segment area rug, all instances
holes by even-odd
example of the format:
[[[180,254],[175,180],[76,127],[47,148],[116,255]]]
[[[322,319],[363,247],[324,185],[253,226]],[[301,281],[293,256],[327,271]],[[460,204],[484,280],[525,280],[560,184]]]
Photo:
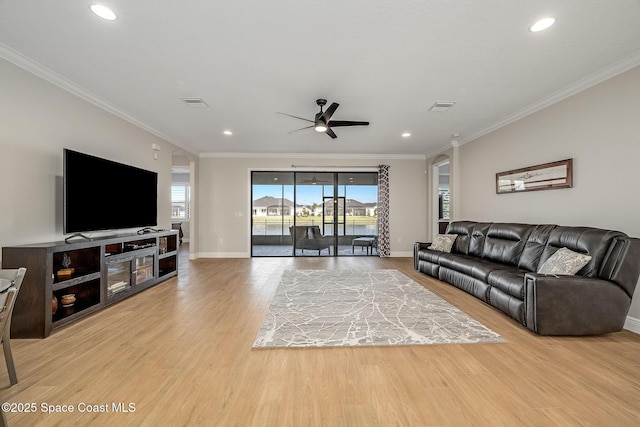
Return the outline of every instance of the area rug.
[[[493,343],[506,342],[500,336],[398,271],[390,269],[380,270],[303,270],[285,271],[265,316],[254,344],[253,348],[376,346],[476,343]]]

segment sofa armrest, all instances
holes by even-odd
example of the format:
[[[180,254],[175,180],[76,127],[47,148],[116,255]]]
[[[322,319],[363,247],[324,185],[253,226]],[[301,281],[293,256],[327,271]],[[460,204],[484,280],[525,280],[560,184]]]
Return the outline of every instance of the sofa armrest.
[[[541,335],[594,335],[619,331],[623,328],[630,305],[631,300],[624,290],[616,284],[599,278],[576,276],[563,276],[545,275],[534,273],[527,273],[525,277],[524,302],[526,325],[529,329]]]
[[[421,250],[427,249],[431,244],[430,242],[415,242],[414,245],[414,269],[418,270],[418,252]]]

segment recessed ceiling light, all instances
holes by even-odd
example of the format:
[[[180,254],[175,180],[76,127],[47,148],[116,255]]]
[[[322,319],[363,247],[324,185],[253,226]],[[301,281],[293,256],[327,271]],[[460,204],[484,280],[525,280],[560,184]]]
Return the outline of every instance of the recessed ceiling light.
[[[222,132],[226,135],[232,135],[232,131],[228,130],[226,130]]]
[[[534,32],[539,32],[547,29],[552,26],[555,22],[555,19],[551,17],[547,17],[540,20],[539,20],[529,27],[529,31]]]
[[[435,103],[434,103],[430,109],[429,110],[429,111],[434,112],[442,112],[447,111],[456,104],[454,103],[456,102],[448,101],[439,101]]]
[[[117,15],[110,9],[107,7],[103,5],[98,4],[94,4],[90,6],[91,11],[95,14],[101,18],[106,20],[113,21],[117,19]]]
[[[189,107],[195,109],[205,109],[209,107],[207,103],[201,98],[182,98],[183,102]]]
[[[407,138],[411,136],[411,133],[407,132],[403,132],[401,136],[404,138]]]

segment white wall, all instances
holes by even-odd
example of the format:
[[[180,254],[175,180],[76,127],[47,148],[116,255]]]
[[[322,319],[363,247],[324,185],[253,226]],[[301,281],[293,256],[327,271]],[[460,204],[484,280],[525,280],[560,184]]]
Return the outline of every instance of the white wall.
[[[111,114],[4,60],[0,61],[0,246],[47,242],[62,239],[62,200],[63,148],[68,148],[158,172],[158,227],[170,228],[171,219],[170,192],[172,152],[175,146]],[[117,192],[103,194],[107,202],[117,203]],[[158,160],[153,159],[152,142],[161,146]]]
[[[640,183],[640,66],[476,140],[460,147],[458,176],[460,191],[458,219],[497,222],[548,223],[591,226],[622,231],[634,237],[640,237],[640,199],[637,188]],[[563,159],[574,158],[574,188],[496,195],[495,190],[495,173]],[[636,289],[629,316],[640,320],[640,284]]]
[[[199,177],[200,189],[198,193],[200,204],[198,213],[200,230],[197,254],[204,257],[245,257],[250,255],[250,170],[292,170],[291,164],[312,165],[319,165],[318,170],[324,170],[324,166],[363,166],[383,164],[390,164],[390,220],[391,256],[413,256],[413,242],[426,239],[426,179],[425,174],[426,164],[424,159],[365,159],[271,158],[222,158],[210,157],[201,159]]]

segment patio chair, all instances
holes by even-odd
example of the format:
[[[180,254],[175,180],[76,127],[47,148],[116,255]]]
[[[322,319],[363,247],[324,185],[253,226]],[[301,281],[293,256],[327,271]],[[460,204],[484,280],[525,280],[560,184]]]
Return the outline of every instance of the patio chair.
[[[318,255],[320,255],[322,250],[327,249],[330,256],[332,243],[330,237],[323,236],[320,231],[319,226],[290,226],[289,229],[293,242],[292,255],[295,255],[296,249],[301,249],[303,254],[305,249],[318,251]]]

